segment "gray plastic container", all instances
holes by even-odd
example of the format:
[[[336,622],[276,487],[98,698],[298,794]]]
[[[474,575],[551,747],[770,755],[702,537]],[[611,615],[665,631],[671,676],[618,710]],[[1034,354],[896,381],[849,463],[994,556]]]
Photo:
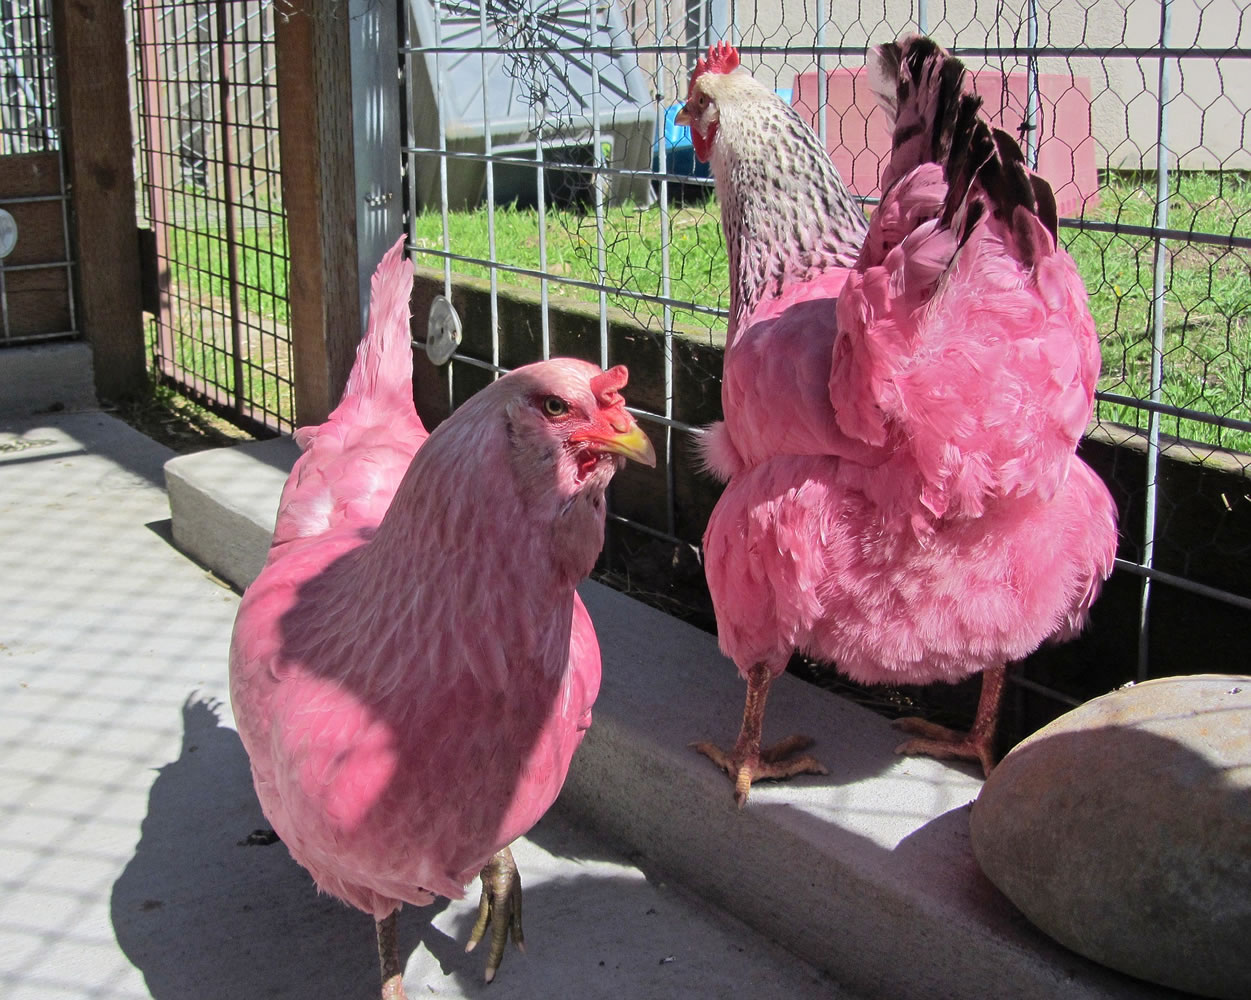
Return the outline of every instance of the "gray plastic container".
[[[490,129],[493,155],[536,159],[536,129],[548,167],[547,196],[559,201],[589,194],[593,176],[575,167],[593,162],[592,70],[599,70],[599,92],[595,104],[607,166],[641,172],[637,177],[605,176],[608,201],[647,204],[652,196],[650,177],[655,112],[644,76],[631,49],[634,44],[616,4],[563,0],[487,0],[487,31],[482,32],[479,3],[458,1],[441,3],[437,44],[462,49],[485,49],[487,90],[485,122],[481,51],[413,54],[409,86],[412,134],[417,146],[437,148],[439,104],[436,98],[436,72],[441,73],[443,123],[448,151],[484,154],[486,130]],[[448,203],[452,209],[476,207],[485,198],[485,161],[448,160]],[[533,204],[537,193],[536,168],[498,163],[494,169],[496,202]],[[419,153],[415,158],[417,209],[440,205],[439,156]],[[435,5],[425,0],[409,0],[412,46],[435,46]],[[587,52],[587,48],[619,47],[617,54]],[[593,32],[588,20],[588,8],[598,20]]]

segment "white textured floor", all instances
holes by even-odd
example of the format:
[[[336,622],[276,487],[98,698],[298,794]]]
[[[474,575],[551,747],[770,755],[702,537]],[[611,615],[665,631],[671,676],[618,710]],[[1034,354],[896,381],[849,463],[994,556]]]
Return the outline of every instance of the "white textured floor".
[[[236,997],[367,998],[377,995],[377,968],[370,919],[316,893],[282,846],[256,847],[238,843],[263,822],[225,700],[227,645],[237,597],[170,545],[161,467],[169,452],[107,415],[90,412],[0,422],[0,994],[15,1000],[73,997],[229,1000]],[[732,919],[708,910],[685,892],[654,880],[556,813],[514,849],[525,880],[526,956],[510,953],[488,995],[492,998],[814,998],[840,995],[831,982]],[[400,944],[411,951],[406,980],[409,996],[482,996],[481,956],[462,953],[474,904],[463,901],[403,913]]]

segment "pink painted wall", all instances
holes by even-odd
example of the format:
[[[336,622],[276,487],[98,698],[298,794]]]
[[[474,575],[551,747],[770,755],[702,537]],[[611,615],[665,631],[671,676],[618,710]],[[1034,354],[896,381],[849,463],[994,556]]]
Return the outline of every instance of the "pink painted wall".
[[[1095,141],[1091,134],[1090,85],[1088,78],[1051,74],[1039,74],[1040,134],[1038,172],[1054,186],[1060,216],[1080,216],[1084,205],[1094,208],[1097,203],[1098,178],[1095,163]],[[891,146],[883,112],[876,105],[864,68],[827,70],[827,150],[854,194],[877,197],[879,173]],[[974,90],[983,98],[985,110],[994,124],[1016,137],[1027,108],[1027,79],[1024,73],[1003,74],[989,69],[972,73]],[[793,105],[816,129],[817,79],[815,71],[795,75]]]

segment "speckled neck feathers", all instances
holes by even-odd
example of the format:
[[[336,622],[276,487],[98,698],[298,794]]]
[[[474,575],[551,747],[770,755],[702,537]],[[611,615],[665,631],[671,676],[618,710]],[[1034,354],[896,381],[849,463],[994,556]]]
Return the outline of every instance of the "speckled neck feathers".
[[[712,159],[729,259],[731,282],[730,341],[742,322],[765,297],[778,294],[789,280],[805,281],[830,268],[854,266],[868,228],[864,215],[815,135],[796,111],[741,70],[732,75],[743,80],[734,99],[719,100],[719,128]]]

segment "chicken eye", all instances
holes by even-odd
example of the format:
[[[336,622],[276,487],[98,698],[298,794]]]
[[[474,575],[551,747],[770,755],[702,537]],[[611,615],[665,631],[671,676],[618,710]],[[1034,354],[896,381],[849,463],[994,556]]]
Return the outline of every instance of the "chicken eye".
[[[561,398],[556,396],[548,396],[543,399],[542,404],[543,410],[548,416],[555,417],[563,416],[568,412],[569,406],[567,402]]]

